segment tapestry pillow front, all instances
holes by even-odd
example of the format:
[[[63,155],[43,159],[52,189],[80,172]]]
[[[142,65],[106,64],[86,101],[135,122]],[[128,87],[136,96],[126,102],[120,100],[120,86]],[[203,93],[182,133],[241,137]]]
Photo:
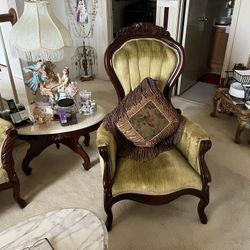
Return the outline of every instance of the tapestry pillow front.
[[[181,130],[183,122],[182,116],[179,113],[164,96],[157,86],[157,82],[150,78],[145,78],[138,87],[129,93],[112,112],[107,115],[104,120],[104,127],[115,135],[116,139],[122,150],[119,150],[122,156],[127,156],[136,160],[141,161],[147,160],[152,158],[161,151],[169,149],[178,143],[182,134]]]

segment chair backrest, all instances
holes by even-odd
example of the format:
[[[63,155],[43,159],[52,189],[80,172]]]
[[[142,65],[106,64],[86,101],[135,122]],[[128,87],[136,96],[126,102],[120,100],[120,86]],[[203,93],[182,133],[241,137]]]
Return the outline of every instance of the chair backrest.
[[[144,78],[149,77],[155,80],[158,80],[158,88],[163,91],[164,95],[170,100],[172,90],[177,78],[182,71],[184,63],[184,50],[182,46],[171,38],[169,32],[162,28],[149,23],[138,23],[131,26],[123,28],[118,34],[112,44],[110,44],[106,51],[104,59],[105,64],[105,68],[116,90],[119,102],[132,90],[138,86]]]

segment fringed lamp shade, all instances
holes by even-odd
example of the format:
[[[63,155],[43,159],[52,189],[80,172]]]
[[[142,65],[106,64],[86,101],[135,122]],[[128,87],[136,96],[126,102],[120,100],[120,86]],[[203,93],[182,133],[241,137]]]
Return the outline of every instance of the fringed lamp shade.
[[[25,1],[24,10],[22,15],[17,23],[13,27],[11,34],[10,41],[11,45],[17,52],[20,58],[26,61],[35,61],[39,60],[56,62],[62,60],[64,56],[66,47],[72,47],[72,40],[69,32],[63,24],[57,19],[53,13],[49,1]]]

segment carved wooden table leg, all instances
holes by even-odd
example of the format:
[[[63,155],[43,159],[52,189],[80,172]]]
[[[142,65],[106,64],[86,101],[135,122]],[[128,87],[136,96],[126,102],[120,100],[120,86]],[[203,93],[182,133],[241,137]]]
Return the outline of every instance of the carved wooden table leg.
[[[61,141],[61,143],[68,147],[76,153],[80,155],[83,159],[84,160],[83,165],[83,166],[85,170],[89,170],[90,168],[90,161],[89,157],[82,147],[79,143],[79,139],[80,135],[73,135],[70,137],[66,138]],[[86,141],[86,136],[85,139]]]
[[[85,146],[89,146],[90,139],[90,135],[88,134],[84,135],[85,139],[84,140],[84,144]]]
[[[239,124],[236,132],[235,139],[235,143],[240,144],[240,138],[241,132],[245,129],[247,122],[248,118],[245,116],[240,115],[239,117],[238,115],[238,120]]]
[[[26,141],[30,144],[30,148],[27,151],[26,155],[22,163],[22,168],[24,172],[27,176],[31,175],[32,170],[33,169],[29,167],[29,163],[36,157],[46,148],[52,144],[54,143],[50,141],[45,137],[39,137],[39,139],[30,139]]]
[[[218,102],[220,98],[220,91],[219,89],[217,90],[216,91],[213,98],[213,110],[211,114],[209,114],[213,117],[216,117],[217,116],[216,114],[217,110]]]

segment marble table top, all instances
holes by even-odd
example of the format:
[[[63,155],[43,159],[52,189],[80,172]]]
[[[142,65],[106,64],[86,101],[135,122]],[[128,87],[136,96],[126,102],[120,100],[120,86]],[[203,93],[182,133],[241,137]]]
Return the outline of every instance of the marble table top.
[[[79,114],[77,114],[77,123],[72,125],[66,126],[61,126],[60,122],[58,121],[53,121],[48,124],[35,124],[28,126],[22,127],[17,129],[19,135],[43,135],[54,134],[70,132],[75,131],[82,129],[87,128],[98,123],[99,122],[104,118],[105,114],[104,109],[99,105],[97,105],[97,111],[92,115],[86,116]]]
[[[103,222],[93,213],[87,210],[76,208],[70,208],[66,209],[56,210],[46,214],[33,217],[7,229],[0,233],[0,250],[21,250],[31,246],[36,242],[44,238],[47,238],[52,246],[56,250],[82,250],[80,249],[89,250],[98,250],[107,249],[107,243],[108,237],[106,228]]]

